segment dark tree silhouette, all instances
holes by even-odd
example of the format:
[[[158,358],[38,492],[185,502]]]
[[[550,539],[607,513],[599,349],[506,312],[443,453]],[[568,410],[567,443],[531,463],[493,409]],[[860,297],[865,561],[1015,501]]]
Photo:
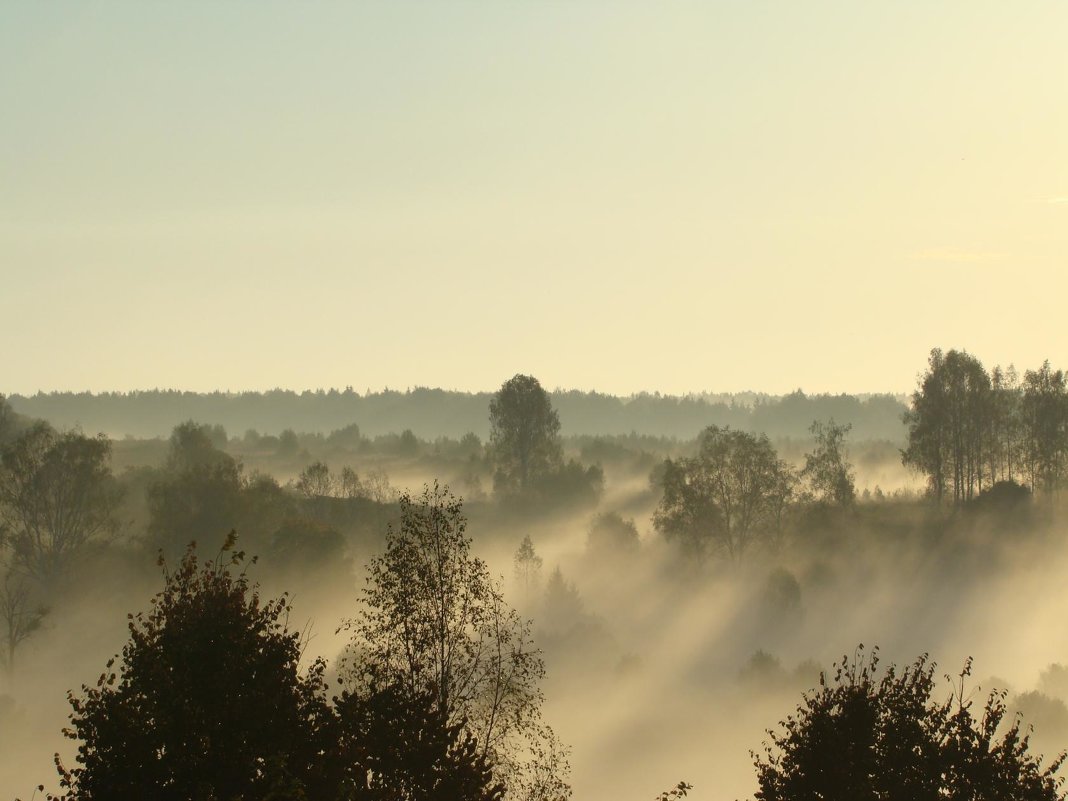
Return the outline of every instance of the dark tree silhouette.
[[[298,668],[302,648],[299,635],[285,628],[289,607],[286,598],[263,602],[245,577],[243,553],[233,551],[234,536],[229,537],[218,559],[200,564],[191,546],[175,571],[166,573],[166,583],[147,613],[130,617],[130,640],[93,687],[83,686],[80,695],[69,695],[73,709],[68,737],[80,741],[76,767],[61,771],[61,783],[70,801],[109,801],[265,798],[284,787],[312,798],[334,798],[337,784],[324,757],[332,751],[332,716],[324,694],[324,663],[316,660],[304,675]]]
[[[368,801],[444,801],[449,798],[470,801],[499,801],[504,795],[504,786],[494,779],[492,765],[480,751],[477,741],[468,731],[463,720],[451,724],[437,705],[435,692],[427,690],[412,691],[397,683],[378,687],[373,681],[363,692],[345,693],[335,700],[339,724],[339,749],[345,783],[355,798]]]
[[[497,467],[495,482],[497,488],[527,490],[538,477],[551,471],[561,463],[561,448],[559,440],[560,424],[557,412],[553,409],[549,395],[534,377],[520,374],[505,382],[490,401],[491,443]]]
[[[1060,801],[1064,798],[1056,775],[1065,757],[1059,756],[1046,766],[1029,752],[1029,736],[1021,732],[1019,718],[1005,723],[1005,693],[991,692],[978,718],[963,686],[970,673],[970,662],[965,666],[947,701],[932,701],[935,666],[924,656],[899,672],[893,665],[879,674],[877,650],[867,657],[861,647],[851,660],[843,657],[830,684],[821,676],[820,688],[805,695],[796,713],[783,720],[762,755],[753,754],[760,788],[755,797],[760,801],[805,801],[812,799],[842,801]]]

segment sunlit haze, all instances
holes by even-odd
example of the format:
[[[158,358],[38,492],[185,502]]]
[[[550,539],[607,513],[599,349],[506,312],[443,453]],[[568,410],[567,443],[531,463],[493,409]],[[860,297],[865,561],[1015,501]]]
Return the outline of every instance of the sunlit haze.
[[[0,801],[287,799],[526,801],[1068,800],[1068,2],[660,0],[265,0],[0,3]]]

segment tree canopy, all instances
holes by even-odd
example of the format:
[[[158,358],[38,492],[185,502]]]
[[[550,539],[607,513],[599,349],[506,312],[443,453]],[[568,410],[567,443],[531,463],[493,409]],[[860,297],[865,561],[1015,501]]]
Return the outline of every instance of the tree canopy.
[[[541,720],[543,660],[533,645],[528,624],[505,601],[498,582],[492,578],[484,561],[472,555],[461,502],[445,486],[425,486],[421,496],[403,495],[400,500],[400,524],[388,532],[385,552],[371,561],[360,615],[346,625],[355,634],[354,645],[359,658],[349,669],[350,681],[369,681],[401,686],[413,696],[430,692],[449,725],[462,724],[475,738],[477,753],[494,765],[495,778],[507,787],[510,798],[550,801],[568,796],[565,758],[552,732]]]
[[[805,466],[801,472],[801,478],[807,480],[816,498],[824,502],[842,506],[851,506],[855,500],[854,474],[845,449],[845,438],[851,429],[849,425],[837,425],[833,419],[826,423],[814,421],[810,430],[815,439],[815,450],[807,455]]]
[[[799,708],[772,732],[763,754],[754,754],[759,786],[757,801],[801,801],[806,798],[848,801],[1063,801],[1058,774],[1063,755],[1044,766],[1029,750],[1029,735],[1021,731],[1019,718],[1006,721],[1005,693],[993,691],[978,714],[965,686],[972,665],[966,664],[946,701],[933,700],[935,665],[924,655],[902,670],[892,666],[880,671],[877,649],[868,656],[861,647],[851,659],[843,657],[829,682],[822,675],[819,688],[805,695]]]
[[[5,529],[14,567],[39,579],[51,580],[60,576],[75,556],[94,538],[109,533],[115,526],[115,508],[121,494],[110,468],[111,444],[104,436],[88,437],[76,431],[60,433],[44,423],[36,423],[0,450],[0,537]]]
[[[495,484],[498,488],[527,490],[537,478],[550,472],[561,463],[561,448],[559,440],[560,422],[549,395],[534,377],[520,374],[505,382],[490,401],[491,444],[497,468]]]
[[[95,685],[69,695],[73,711],[67,736],[79,742],[76,767],[58,765],[64,794],[56,801],[170,801],[243,799],[369,801],[436,801],[460,797],[472,801],[499,801],[504,790],[463,717],[451,722],[428,690],[387,681],[352,687],[328,701],[324,661],[316,659],[303,671],[300,666],[305,643],[301,635],[287,628],[290,606],[286,596],[264,602],[246,576],[250,562],[235,547],[236,536],[231,533],[216,560],[200,562],[192,545],[174,571],[165,571],[165,588],[153,599],[149,613],[129,616],[129,641]]]
[[[129,641],[95,686],[83,686],[81,695],[71,695],[72,712],[69,736],[79,741],[78,765],[62,775],[70,801],[203,798],[208,799],[263,798],[289,784],[314,797],[328,797],[333,790],[323,754],[328,752],[331,714],[325,699],[324,664],[317,660],[305,674],[300,671],[300,634],[286,630],[287,599],[262,601],[246,578],[242,553],[233,551],[234,537],[229,538],[217,560],[200,563],[191,547],[165,582],[147,614],[132,615],[129,624]]]
[[[938,501],[949,500],[958,505],[972,500],[999,481],[1025,480],[1032,489],[1052,497],[1068,474],[1068,386],[1063,371],[1052,369],[1048,361],[1037,370],[1027,370],[1021,383],[1014,368],[995,367],[989,375],[977,358],[963,351],[934,349],[904,419],[908,429],[908,443],[902,454],[903,463],[927,476],[930,493]]]
[[[741,556],[760,537],[773,536],[780,526],[782,508],[793,491],[793,474],[787,465],[780,460],[767,437],[710,425],[701,435],[698,455],[694,457],[666,461],[663,479],[663,496],[654,514],[654,524],[667,539],[678,541],[694,555],[704,556],[716,548],[733,558]]]

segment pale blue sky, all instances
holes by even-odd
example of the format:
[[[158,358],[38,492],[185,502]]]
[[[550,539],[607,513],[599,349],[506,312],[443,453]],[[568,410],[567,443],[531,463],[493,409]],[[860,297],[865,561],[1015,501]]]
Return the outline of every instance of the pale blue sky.
[[[1068,3],[476,2],[288,3],[221,3],[0,4],[0,333],[6,346],[0,393],[69,389],[438,386],[489,390],[517,371],[535,373],[546,385],[609,390],[908,391],[931,346],[966,347],[988,362],[1068,364],[1068,326],[1063,323],[1068,249]]]

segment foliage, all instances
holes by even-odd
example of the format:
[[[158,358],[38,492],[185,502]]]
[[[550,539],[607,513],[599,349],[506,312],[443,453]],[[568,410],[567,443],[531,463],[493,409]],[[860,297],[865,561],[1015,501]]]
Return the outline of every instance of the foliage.
[[[639,534],[633,520],[624,518],[616,512],[604,512],[594,518],[589,528],[587,539],[587,549],[593,553],[603,555],[607,555],[636,552],[640,544]]]
[[[559,566],[555,566],[546,583],[539,623],[547,628],[562,631],[575,626],[587,617],[584,603],[575,584],[565,578]]]
[[[932,495],[940,502],[951,492],[954,503],[962,503],[982,491],[987,467],[986,453],[990,432],[989,417],[994,407],[991,380],[980,362],[966,352],[951,350],[944,354],[937,348],[930,353],[928,368],[912,398],[912,408],[903,416],[908,429],[908,444],[902,455],[904,464],[926,474]]]
[[[527,502],[531,506],[539,505],[544,506],[551,504],[556,507],[590,506],[595,504],[603,492],[604,484],[604,473],[599,465],[584,466],[575,460],[572,459],[540,474],[532,483],[533,492],[518,500]]]
[[[92,539],[113,531],[116,525],[114,514],[121,492],[110,470],[111,445],[105,436],[87,437],[75,431],[60,434],[45,423],[37,423],[0,450],[0,536],[5,528],[14,566],[25,573],[46,581],[59,578],[77,555]]]
[[[316,660],[303,676],[298,669],[302,647],[299,635],[287,630],[288,603],[285,597],[265,603],[249,584],[244,571],[244,554],[232,551],[235,538],[231,534],[217,560],[200,564],[191,545],[174,572],[166,572],[165,588],[153,599],[150,612],[129,617],[129,641],[94,687],[83,686],[80,696],[69,695],[73,710],[68,736],[80,742],[76,768],[60,771],[69,801],[140,799],[207,799],[266,798],[283,783],[315,798],[327,798],[333,784],[322,756],[329,752],[330,712],[324,697],[324,663]]]
[[[760,605],[762,611],[768,618],[769,625],[796,624],[802,612],[800,584],[792,573],[784,568],[778,567],[769,574],[764,584]]]
[[[0,394],[0,449],[17,436],[30,425],[30,420],[14,412],[4,396]]]
[[[845,438],[852,426],[836,424],[833,419],[826,423],[813,421],[810,431],[815,439],[815,450],[806,455],[806,462],[801,474],[802,479],[807,480],[815,497],[822,502],[844,507],[852,506],[855,501],[854,473],[848,460],[844,445]]]
[[[1018,476],[1022,479],[1024,462],[1022,416],[1021,404],[1022,394],[1018,374],[1013,364],[1004,369],[996,365],[991,372],[991,391],[987,432],[986,455],[988,477],[995,482],[1002,481],[1015,482]]]
[[[903,464],[927,475],[930,492],[939,502],[947,498],[959,505],[971,500],[998,481],[1026,480],[1033,491],[1040,490],[1051,496],[1068,475],[1068,383],[1062,370],[1053,370],[1047,360],[1038,371],[1026,371],[1021,385],[1012,365],[1006,371],[997,366],[989,376],[977,359],[964,352],[931,350],[927,370],[912,398],[912,407],[903,416],[908,429],[908,445],[902,453]]]
[[[314,519],[293,517],[286,519],[272,536],[270,550],[272,560],[290,570],[295,570],[305,574],[323,577],[338,569],[347,575],[351,566],[347,563],[345,539],[341,534],[329,526]]]
[[[295,432],[288,428],[279,433],[277,450],[278,455],[285,457],[291,457],[298,454],[300,447],[299,440]]]
[[[463,799],[467,801],[500,801],[505,788],[493,777],[492,766],[479,751],[477,742],[461,721],[450,723],[437,705],[435,694],[429,690],[413,691],[396,684],[381,687],[373,685],[364,692],[345,692],[335,700],[339,726],[339,748],[344,782],[361,801],[435,801],[439,799]]]
[[[196,536],[210,537],[210,542],[221,543],[227,533],[242,521],[242,515],[246,507],[241,466],[233,457],[217,448],[210,427],[189,421],[176,427],[172,433],[164,469],[148,487],[149,533],[154,544],[164,549],[168,556],[178,556],[185,543]]]
[[[822,677],[818,690],[805,694],[797,712],[782,722],[761,755],[753,754],[760,788],[755,797],[761,801],[794,801],[817,798],[856,801],[933,801],[945,799],[997,801],[1058,801],[1063,798],[1056,775],[1063,761],[1063,755],[1045,767],[1029,751],[1029,735],[1021,732],[1019,719],[1005,721],[1004,693],[991,692],[978,718],[964,686],[971,669],[967,663],[950,698],[943,702],[932,701],[934,665],[924,656],[899,672],[893,665],[880,674],[877,650],[866,658],[862,646],[851,660],[842,659],[830,684]]]
[[[789,467],[779,459],[767,436],[709,426],[701,435],[698,456],[666,462],[663,477],[664,494],[654,516],[654,525],[667,539],[678,541],[690,553],[699,559],[715,548],[732,558],[740,557],[759,538],[776,539],[782,528],[782,511],[793,490],[794,476]]]
[[[334,481],[330,473],[329,467],[321,461],[317,461],[302,470],[296,483],[296,488],[305,498],[312,499],[334,496]]]
[[[535,551],[533,543],[528,534],[522,541],[514,556],[514,569],[516,579],[523,591],[524,599],[528,602],[537,588],[540,581],[540,575],[544,560]]]
[[[1068,465],[1068,389],[1063,371],[1051,369],[1047,360],[1038,371],[1026,371],[1024,378],[1021,411],[1023,438],[1022,455],[1032,487],[1039,487],[1051,494],[1063,479]]]
[[[8,399],[19,411],[66,426],[79,422],[94,430],[119,431],[147,439],[167,434],[173,426],[176,413],[196,419],[217,421],[237,432],[252,427],[261,432],[279,432],[288,427],[307,432],[343,432],[329,442],[330,447],[362,448],[368,437],[410,428],[425,435],[461,437],[470,431],[484,438],[488,432],[486,410],[493,393],[471,393],[419,387],[406,391],[357,392],[351,388],[316,391],[216,392],[201,393],[166,390],[97,393],[43,392],[28,396],[13,395]],[[571,390],[552,391],[551,401],[571,432],[597,436],[615,436],[636,431],[656,437],[685,439],[709,424],[766,432],[771,438],[803,438],[812,420],[832,418],[852,424],[856,439],[898,440],[901,436],[903,404],[892,395],[859,396],[792,393],[781,398],[752,392],[677,396],[643,392],[627,396]],[[280,443],[278,436],[263,436],[265,448],[270,441],[272,452]]]
[[[495,486],[502,491],[529,489],[534,480],[556,468],[561,463],[561,449],[559,439],[560,424],[558,414],[552,407],[549,395],[534,377],[518,374],[503,384],[490,401],[490,440],[496,465]]]
[[[45,617],[49,611],[47,607],[35,601],[33,587],[25,577],[9,571],[0,584],[0,643],[3,647],[0,662],[9,674],[14,672],[16,651],[21,643],[41,628]]]
[[[360,615],[345,626],[354,631],[359,663],[349,668],[350,682],[368,673],[413,695],[430,692],[450,725],[463,723],[475,739],[479,755],[494,765],[494,777],[506,785],[511,798],[557,799],[570,793],[565,781],[566,763],[551,731],[541,720],[543,661],[532,644],[528,625],[509,607],[483,561],[472,555],[461,502],[437,483],[415,499],[406,493],[400,500],[400,525],[389,530],[385,552],[371,561]]]
[[[348,466],[344,466],[337,481],[335,490],[338,497],[346,499],[351,499],[364,496],[365,492],[360,479],[358,475],[354,469]]]
[[[1031,509],[1032,493],[1027,487],[1012,481],[999,481],[986,488],[967,504],[967,511],[989,514],[1004,524],[1026,524],[1029,520]]]
[[[693,789],[692,785],[681,780],[675,787],[670,790],[661,793],[654,801],[671,801],[675,799],[683,798],[687,796],[689,790]]]

